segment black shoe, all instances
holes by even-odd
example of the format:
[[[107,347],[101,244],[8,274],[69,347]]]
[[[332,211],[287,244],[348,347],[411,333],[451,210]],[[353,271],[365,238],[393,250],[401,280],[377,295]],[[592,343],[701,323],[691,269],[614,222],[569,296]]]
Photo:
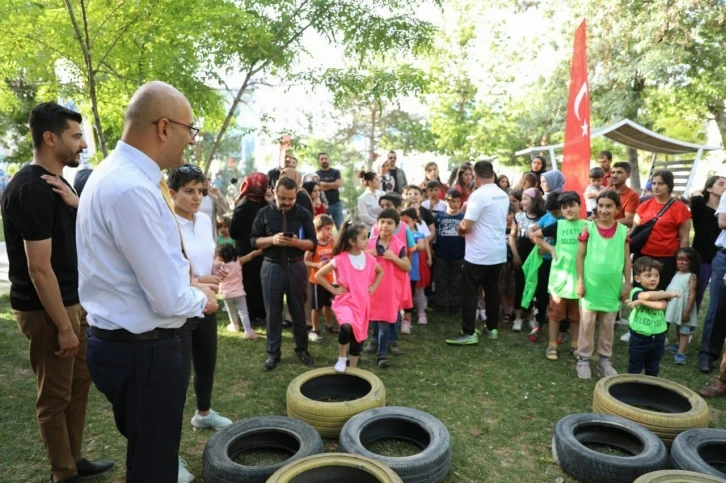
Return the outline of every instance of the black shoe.
[[[92,476],[100,474],[112,469],[116,464],[112,461],[100,461],[92,462],[84,458],[82,458],[76,465],[79,476]]]
[[[706,359],[699,359],[697,366],[698,370],[702,372],[707,374],[712,372],[713,371],[715,366],[713,362]]]
[[[309,366],[314,364],[314,360],[310,354],[307,350],[303,350],[297,353],[300,360],[304,365]]]
[[[264,364],[264,369],[265,371],[269,371],[274,370],[276,366],[280,359],[272,356],[269,356]]]
[[[286,320],[285,319],[282,323],[282,326],[284,329],[291,328],[293,325],[292,321]]]

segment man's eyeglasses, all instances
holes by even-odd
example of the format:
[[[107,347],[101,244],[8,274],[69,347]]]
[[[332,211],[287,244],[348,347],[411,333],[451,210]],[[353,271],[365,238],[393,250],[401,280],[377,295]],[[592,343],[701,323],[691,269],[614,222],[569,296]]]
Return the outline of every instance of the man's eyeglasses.
[[[162,119],[166,119],[168,122],[186,127],[188,130],[189,135],[191,140],[194,140],[200,130],[200,128],[193,126],[187,125],[183,123],[167,118],[162,118],[151,122],[154,124],[158,124]]]

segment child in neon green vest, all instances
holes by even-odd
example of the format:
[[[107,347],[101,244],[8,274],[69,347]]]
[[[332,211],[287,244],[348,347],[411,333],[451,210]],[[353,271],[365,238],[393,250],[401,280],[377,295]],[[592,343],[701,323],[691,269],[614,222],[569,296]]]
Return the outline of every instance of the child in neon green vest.
[[[659,283],[662,264],[650,257],[645,256],[637,259],[633,265],[634,276],[635,282],[643,286],[634,288],[631,292],[630,299],[627,304],[632,310],[629,318],[630,324],[629,358],[628,373],[639,374],[644,369],[646,375],[657,377],[659,372],[659,366],[665,350],[665,340],[668,327],[665,317],[665,312],[669,300],[680,297],[680,292],[672,292],[658,291],[657,287]]]
[[[579,323],[580,319],[579,304],[576,290],[577,278],[576,263],[579,246],[578,239],[586,222],[580,218],[581,197],[574,191],[562,192],[558,200],[564,219],[537,231],[533,234],[535,243],[547,252],[551,254],[553,259],[549,278],[548,289],[550,296],[548,309],[549,329],[549,341],[545,355],[548,360],[558,360],[557,343],[557,338],[561,323],[566,317],[571,323],[571,353],[576,354],[579,335]],[[548,243],[544,237],[552,239],[554,243]]]
[[[578,343],[579,360],[576,367],[578,376],[582,379],[591,379],[591,373],[589,361],[594,351],[594,331],[596,323],[599,323],[598,349],[599,355],[598,370],[607,376],[617,374],[610,361],[615,321],[621,300],[627,300],[630,289],[630,276],[631,264],[627,226],[615,222],[615,214],[620,207],[619,195],[610,189],[600,194],[597,199],[595,220],[587,222],[579,239],[579,246],[577,260],[577,294],[580,299],[580,329]]]

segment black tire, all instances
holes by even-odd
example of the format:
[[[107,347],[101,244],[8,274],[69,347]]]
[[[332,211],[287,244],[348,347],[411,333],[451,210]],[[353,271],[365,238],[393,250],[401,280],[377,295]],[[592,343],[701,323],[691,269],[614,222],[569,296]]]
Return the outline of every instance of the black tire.
[[[644,474],[665,469],[667,465],[667,452],[664,444],[656,435],[639,425],[620,417],[597,414],[574,414],[561,419],[555,426],[553,432],[552,452],[554,460],[566,473],[582,483],[630,483]],[[585,444],[601,444],[619,449],[633,455],[628,457],[604,454],[588,448]]]
[[[452,449],[451,440],[448,430],[442,422],[430,414],[414,409],[402,407],[383,407],[365,411],[353,417],[344,425],[340,434],[339,447],[342,452],[360,455],[378,461],[396,472],[404,483],[436,483],[444,481],[451,467]],[[407,441],[421,448],[421,453],[403,457],[392,457],[375,454],[367,449],[367,445],[382,439],[394,439]]]
[[[213,434],[206,445],[203,455],[203,467],[205,483],[264,483],[276,471],[289,463],[311,455],[319,454],[324,451],[322,439],[315,428],[299,420],[281,416],[263,416],[243,420],[226,427]],[[247,450],[271,449],[286,450],[293,454],[290,458],[273,465],[265,466],[245,466],[232,460]]]
[[[717,464],[722,468],[726,467],[726,429],[694,429],[682,433],[674,440],[671,450],[671,462],[676,469],[697,472],[726,479],[726,473],[718,470],[712,465]]]

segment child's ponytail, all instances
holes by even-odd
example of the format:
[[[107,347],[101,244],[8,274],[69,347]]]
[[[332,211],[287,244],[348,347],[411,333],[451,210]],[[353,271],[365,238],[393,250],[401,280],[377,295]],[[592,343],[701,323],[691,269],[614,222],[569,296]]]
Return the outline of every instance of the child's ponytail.
[[[338,238],[333,250],[333,257],[345,251],[349,251],[352,245],[351,242],[355,242],[356,239],[362,231],[366,231],[367,229],[363,224],[352,222],[351,218],[349,217],[342,223]]]

